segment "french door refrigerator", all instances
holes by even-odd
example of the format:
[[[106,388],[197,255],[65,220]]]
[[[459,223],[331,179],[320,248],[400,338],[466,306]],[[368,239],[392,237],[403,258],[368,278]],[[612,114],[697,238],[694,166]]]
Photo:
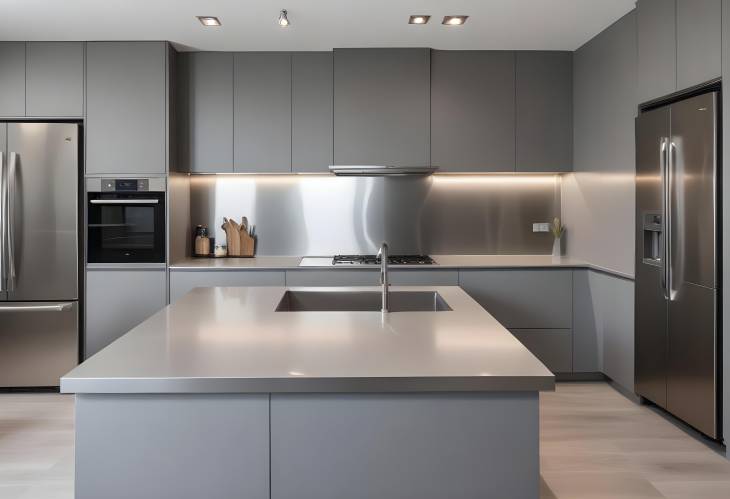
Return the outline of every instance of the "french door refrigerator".
[[[718,272],[718,125],[719,92],[711,91],[640,113],[636,121],[636,231],[635,322],[635,389],[639,395],[665,409],[701,432],[715,439],[720,439],[719,417],[718,308],[719,299]]]
[[[79,125],[66,123],[40,123],[0,122],[0,387],[50,387],[59,385],[59,378],[77,364],[79,349],[78,196],[79,174]]]

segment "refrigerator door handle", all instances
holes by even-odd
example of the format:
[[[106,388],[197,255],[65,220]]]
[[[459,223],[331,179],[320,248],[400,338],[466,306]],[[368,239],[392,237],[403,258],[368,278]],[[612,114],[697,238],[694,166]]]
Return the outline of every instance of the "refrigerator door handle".
[[[15,258],[14,252],[15,248],[15,233],[14,229],[16,200],[15,195],[16,176],[17,160],[18,154],[14,152],[10,152],[6,180],[6,197],[7,201],[6,220],[6,231],[7,235],[6,240],[7,268],[6,272],[7,276],[6,292],[15,290],[16,271]]]
[[[674,165],[673,156],[673,152],[676,148],[675,143],[668,139],[666,151],[666,190],[665,197],[666,201],[665,214],[666,225],[665,226],[666,231],[665,236],[665,252],[666,256],[665,267],[666,296],[669,301],[673,301],[672,249],[672,232],[673,222],[672,211],[673,209],[671,196],[673,188],[673,171]]]
[[[16,304],[8,305],[0,304],[0,313],[19,312],[64,312],[71,309],[73,302],[61,302],[57,303],[45,304],[40,305],[36,304]]]
[[[5,153],[0,150],[0,292],[5,292],[7,285],[6,242],[7,231],[6,230],[7,207],[6,196],[6,180]]]
[[[667,217],[668,211],[668,156],[668,138],[662,137],[660,140],[660,168],[662,187],[662,210],[663,214],[662,221],[662,235],[661,280],[662,291],[665,299],[669,299],[668,289],[668,248],[669,250]]]

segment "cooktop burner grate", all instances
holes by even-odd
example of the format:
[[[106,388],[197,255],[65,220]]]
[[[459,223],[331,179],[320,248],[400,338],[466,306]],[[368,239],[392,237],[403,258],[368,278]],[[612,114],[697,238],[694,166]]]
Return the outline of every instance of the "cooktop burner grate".
[[[380,259],[375,255],[335,255],[333,258],[333,265],[380,265]],[[388,262],[391,265],[431,265],[435,264],[434,260],[430,257],[426,255],[389,255]]]

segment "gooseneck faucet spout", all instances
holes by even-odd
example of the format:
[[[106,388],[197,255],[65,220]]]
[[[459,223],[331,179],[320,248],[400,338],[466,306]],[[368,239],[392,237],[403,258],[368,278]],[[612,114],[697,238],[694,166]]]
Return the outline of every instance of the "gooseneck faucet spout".
[[[377,255],[380,259],[381,269],[380,279],[382,287],[382,312],[388,312],[389,308],[389,294],[388,259],[388,246],[386,242],[383,241]]]

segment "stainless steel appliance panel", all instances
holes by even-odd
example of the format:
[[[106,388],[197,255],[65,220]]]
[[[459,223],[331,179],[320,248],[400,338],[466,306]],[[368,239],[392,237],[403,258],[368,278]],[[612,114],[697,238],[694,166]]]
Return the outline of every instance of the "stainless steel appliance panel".
[[[550,254],[553,237],[548,233],[532,233],[533,222],[548,222],[560,214],[560,177],[556,175],[517,176],[513,175],[437,175],[429,177],[338,177],[326,175],[299,176],[295,175],[265,176],[206,175],[191,177],[191,225],[208,224],[218,242],[225,242],[225,235],[220,228],[223,216],[239,218],[245,215],[256,227],[259,254],[282,255],[375,254],[382,240],[387,240],[393,254],[472,254],[493,253],[516,254]]]
[[[671,144],[669,168],[670,211],[668,215],[670,244],[668,284],[672,294],[678,293],[683,282],[690,282],[713,289],[717,284],[716,259],[716,170],[716,114],[717,93],[713,92],[678,102],[672,105]]]
[[[14,210],[8,217],[12,226],[12,238],[8,246],[13,250],[9,270],[16,275],[8,298],[13,301],[30,300],[72,300],[78,298],[78,201],[79,127],[75,124],[53,123],[7,123],[10,157],[7,163],[8,173],[8,190]]]
[[[78,357],[78,339],[79,323],[77,302],[8,302],[0,304],[0,387],[45,387],[58,386],[60,377],[77,365]]]
[[[668,307],[665,297],[663,244],[664,176],[666,171],[670,120],[670,108],[664,107],[640,114],[636,121],[636,190],[635,333],[635,389],[637,393],[662,407],[666,407],[667,365],[667,321]],[[646,227],[647,216],[660,216],[659,233]],[[659,260],[648,258],[645,253],[647,246],[656,252]],[[654,247],[653,237],[659,237],[659,248]]]
[[[676,287],[676,295],[669,304],[667,403],[666,408],[672,413],[710,437],[717,438],[717,404],[716,325],[716,307],[717,291],[688,282],[683,282]]]

